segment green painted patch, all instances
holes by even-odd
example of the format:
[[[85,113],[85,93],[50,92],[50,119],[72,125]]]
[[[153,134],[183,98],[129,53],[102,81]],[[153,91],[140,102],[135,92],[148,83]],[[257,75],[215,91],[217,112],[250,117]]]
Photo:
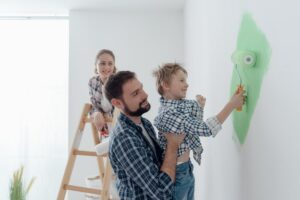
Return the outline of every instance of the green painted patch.
[[[268,65],[271,55],[271,48],[264,33],[259,29],[250,14],[247,13],[243,16],[238,37],[236,51],[250,51],[255,53],[256,57],[256,61],[254,66],[246,66],[236,65],[237,69],[240,74],[242,80],[242,84],[246,86],[247,94],[247,99],[246,103],[243,107],[243,111],[237,112],[236,109],[233,113],[233,123],[235,132],[240,142],[242,145],[245,141],[250,124],[252,116],[259,98],[263,78],[268,69]],[[240,81],[238,74],[234,65],[233,70],[231,83],[231,87],[230,91],[231,95],[235,92]]]

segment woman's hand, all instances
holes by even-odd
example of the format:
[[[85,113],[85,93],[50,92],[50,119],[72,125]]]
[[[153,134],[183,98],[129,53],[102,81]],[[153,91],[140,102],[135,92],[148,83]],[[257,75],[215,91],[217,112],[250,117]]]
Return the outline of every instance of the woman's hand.
[[[94,121],[93,119],[94,124],[99,132],[100,131],[103,129],[103,128],[105,124],[105,119],[102,113],[100,112],[95,112],[93,115]]]

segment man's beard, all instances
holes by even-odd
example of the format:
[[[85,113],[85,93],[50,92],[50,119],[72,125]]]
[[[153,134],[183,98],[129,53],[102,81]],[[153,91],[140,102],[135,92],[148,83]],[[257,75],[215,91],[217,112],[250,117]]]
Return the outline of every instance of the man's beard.
[[[144,101],[140,103],[139,107],[136,111],[132,111],[128,108],[127,104],[123,101],[124,105],[125,105],[124,107],[124,111],[127,115],[131,116],[138,117],[147,112],[150,110],[151,106],[148,102],[148,105],[144,108],[140,106],[147,100],[144,100]]]

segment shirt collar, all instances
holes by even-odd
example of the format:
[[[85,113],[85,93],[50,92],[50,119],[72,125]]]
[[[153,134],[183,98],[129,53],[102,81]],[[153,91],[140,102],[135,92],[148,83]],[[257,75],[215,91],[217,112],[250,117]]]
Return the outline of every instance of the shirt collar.
[[[141,127],[136,124],[128,117],[124,114],[125,113],[120,112],[119,119],[120,121],[125,123],[136,128],[140,129]],[[141,116],[141,121],[143,126],[147,126],[149,125],[147,121],[142,117]]]
[[[168,107],[169,106],[175,106],[175,107],[179,106],[185,101],[184,99],[176,100],[169,100],[162,97],[160,99],[160,103],[164,106]]]

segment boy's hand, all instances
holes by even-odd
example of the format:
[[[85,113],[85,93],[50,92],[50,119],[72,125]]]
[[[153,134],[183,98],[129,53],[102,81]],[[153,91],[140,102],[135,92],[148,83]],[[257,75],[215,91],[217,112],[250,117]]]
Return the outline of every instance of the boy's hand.
[[[199,103],[202,108],[204,108],[206,102],[206,98],[204,96],[200,95],[196,95],[196,99],[198,103]]]
[[[237,90],[233,96],[232,97],[230,101],[230,102],[234,108],[238,108],[242,106],[244,105],[242,104],[244,104],[246,100],[246,96],[244,96],[244,92],[246,91],[243,90]]]

